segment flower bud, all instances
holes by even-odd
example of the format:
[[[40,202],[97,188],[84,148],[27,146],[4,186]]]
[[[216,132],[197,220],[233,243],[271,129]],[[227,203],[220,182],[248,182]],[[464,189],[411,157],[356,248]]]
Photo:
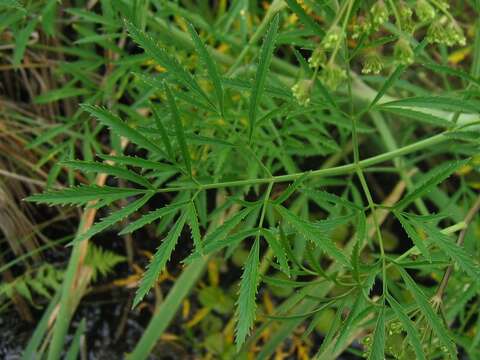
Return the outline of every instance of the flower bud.
[[[409,43],[406,39],[402,38],[400,38],[395,45],[394,50],[394,57],[396,62],[402,65],[409,65],[413,63],[414,61],[414,53]]]
[[[341,68],[334,64],[329,64],[321,71],[320,78],[325,85],[327,87],[333,91],[347,78],[345,70]]]
[[[413,13],[410,7],[403,1],[401,1],[398,8],[399,14],[402,20],[410,19],[412,17]]]
[[[317,68],[326,62],[327,59],[324,51],[321,47],[317,47],[312,54],[308,60],[309,66],[312,68]]]
[[[431,24],[427,31],[427,39],[430,43],[434,43],[443,44],[448,46],[452,46],[456,44],[463,46],[466,44],[466,39],[463,32],[461,28],[456,22],[450,21],[445,25],[445,18],[436,21]]]
[[[388,10],[385,4],[382,0],[376,2],[373,6],[370,11],[372,24],[375,28],[381,25],[387,21],[389,16]]]
[[[403,330],[403,326],[401,322],[397,321],[393,321],[387,325],[387,330],[389,335],[392,335],[401,334]]]
[[[452,21],[447,25],[447,29],[446,29],[449,42],[447,45],[451,46],[457,44],[463,46],[465,46],[466,42],[466,39],[462,29],[461,28],[457,23]]]
[[[303,79],[301,80],[300,80],[294,85],[291,88],[293,96],[295,97],[297,101],[300,105],[305,106],[309,104],[310,100],[310,96],[312,85],[313,84],[312,80]]]
[[[415,29],[415,24],[412,18],[413,13],[411,8],[403,1],[401,1],[399,7],[398,7],[400,19],[401,19],[402,27],[403,31],[407,33],[413,33]]]
[[[383,62],[381,58],[377,53],[373,52],[365,56],[362,71],[363,74],[368,74],[372,73],[375,74],[379,74],[380,72],[383,68]]]
[[[361,16],[353,26],[352,33],[352,39],[358,39],[362,37],[363,35],[367,35],[367,36],[371,33],[372,29],[371,23],[364,20]]]
[[[431,23],[427,31],[427,33],[426,37],[428,42],[431,43],[435,43],[444,44],[447,42],[448,38],[446,31],[440,20],[438,20]]]
[[[343,37],[342,29],[336,25],[331,27],[325,36],[322,41],[322,45],[324,49],[334,49],[339,41],[341,41]]]
[[[415,11],[415,12],[417,16],[421,22],[428,22],[434,19],[435,15],[435,10],[430,4],[427,0],[417,0]]]

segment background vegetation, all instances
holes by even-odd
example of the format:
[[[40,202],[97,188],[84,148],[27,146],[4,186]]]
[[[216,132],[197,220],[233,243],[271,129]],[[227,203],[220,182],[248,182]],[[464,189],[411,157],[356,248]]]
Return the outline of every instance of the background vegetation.
[[[314,0],[236,1],[97,0],[0,0],[0,276],[0,358],[20,355],[25,359],[167,359],[313,359],[480,359],[480,251],[480,151],[480,43],[479,2],[431,0],[408,1]]]

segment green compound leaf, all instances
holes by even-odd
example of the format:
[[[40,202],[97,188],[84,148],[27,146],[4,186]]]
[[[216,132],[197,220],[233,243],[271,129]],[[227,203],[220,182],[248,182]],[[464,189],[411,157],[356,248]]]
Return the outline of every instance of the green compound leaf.
[[[150,212],[144,215],[137,220],[131,223],[120,232],[119,235],[122,235],[130,233],[142,228],[147,225],[161,218],[166,215],[171,214],[178,211],[189,203],[189,201],[179,202],[170,204],[163,207]]]
[[[90,228],[85,232],[77,235],[73,242],[78,242],[83,240],[88,239],[104,230],[121,221],[130,215],[138,211],[154,194],[150,192],[133,202],[121,209],[104,218],[100,221],[96,223]]]
[[[161,172],[178,172],[178,168],[174,165],[166,164],[156,161],[149,160],[136,156],[117,156],[98,154],[99,157],[105,160],[109,160],[115,163],[123,165],[127,165],[137,167],[142,169],[157,170]]]
[[[430,240],[435,244],[446,254],[457,263],[460,268],[464,271],[475,281],[480,284],[480,265],[475,261],[473,256],[467,252],[464,248],[456,244],[455,240],[440,231],[433,225],[425,223],[423,226],[428,235]]]
[[[190,176],[192,176],[191,160],[186,141],[183,127],[173,95],[170,90],[166,84],[165,88],[172,118],[174,122],[175,126],[175,131],[185,165],[187,171]]]
[[[442,343],[446,348],[448,352],[453,358],[457,358],[456,356],[457,350],[448,331],[443,324],[439,315],[435,313],[425,295],[406,271],[401,267],[397,266],[398,269],[404,281],[407,288],[412,294],[419,308],[429,324]]]
[[[417,330],[417,329],[413,323],[407,315],[405,309],[391,296],[387,292],[387,298],[388,302],[402,324],[407,334],[410,341],[410,344],[413,348],[415,353],[418,360],[426,360],[426,357],[423,351],[422,344],[420,339],[420,335]]]
[[[282,218],[295,228],[299,233],[322,249],[325,253],[338,261],[342,264],[348,267],[351,266],[347,258],[323,232],[318,229],[315,225],[300,218],[289,210],[281,206],[277,205],[275,208],[280,214]]]
[[[139,29],[130,22],[126,21],[125,24],[128,31],[132,39],[144,49],[146,53],[150,56],[160,65],[167,69],[167,70],[176,80],[209,103],[211,102],[208,97],[198,84],[194,77],[181,66],[174,57],[169,54],[166,49],[159,44],[149,35]]]
[[[401,213],[394,211],[393,213],[400,223],[410,239],[412,240],[415,245],[425,257],[429,261],[431,261],[431,256],[429,251],[425,240],[421,238],[420,234],[417,231],[415,227],[416,223],[409,220],[406,216]]]
[[[157,106],[152,105],[152,110],[157,128],[159,130],[162,141],[168,154],[170,159],[174,160],[174,154],[173,150],[167,131],[164,126],[161,119],[160,112],[157,107]]]
[[[155,153],[165,156],[165,154],[163,150],[136,130],[126,124],[118,117],[106,109],[96,106],[82,103],[81,108],[99,120],[103,124],[111,129],[115,133],[118,135],[123,136],[139,146]]]
[[[144,193],[146,190],[127,188],[91,185],[80,185],[80,186],[59,190],[50,191],[30,196],[26,200],[31,202],[44,203],[51,205],[84,205],[91,201],[100,200],[104,201],[106,205],[117,200]]]
[[[379,108],[382,110],[393,114],[402,116],[406,118],[412,119],[427,124],[447,128],[453,124],[451,122],[443,118],[433,115],[426,110],[425,112],[419,110],[415,110],[407,108],[388,106]]]
[[[236,328],[235,339],[237,350],[240,349],[249,333],[255,319],[256,305],[256,295],[260,277],[259,276],[259,240],[257,237],[251,249],[245,264],[240,284],[240,289],[237,304],[237,308],[236,317],[237,321]]]
[[[423,96],[421,97],[415,97],[392,101],[381,104],[379,107],[415,107],[431,109],[435,109],[456,112],[465,112],[478,113],[480,108],[480,102],[475,100],[469,100],[458,98],[439,96]]]
[[[282,271],[290,278],[290,270],[287,257],[286,252],[281,243],[277,235],[276,235],[271,231],[267,229],[262,229],[261,232],[262,236],[264,237],[278,262]]]
[[[133,182],[142,186],[146,188],[152,188],[152,184],[143,177],[129,170],[113,165],[106,164],[95,162],[87,161],[73,160],[71,161],[67,161],[61,162],[61,164],[73,169],[79,170],[86,173],[102,173]]]
[[[192,238],[194,242],[195,246],[195,252],[202,252],[202,242],[199,223],[197,210],[194,202],[190,201],[188,205],[187,212],[187,222],[189,227],[191,231]]]
[[[385,360],[385,308],[382,306],[377,317],[372,344],[372,346],[368,360]]]
[[[189,24],[188,29],[191,37],[194,43],[198,53],[200,57],[204,63],[206,67],[211,81],[214,87],[219,107],[220,113],[223,117],[224,111],[224,96],[222,83],[221,79],[217,65],[213,59],[210,55],[205,45],[200,38],[192,24]]]
[[[271,22],[260,51],[260,59],[256,75],[254,86],[250,97],[249,114],[250,131],[249,136],[250,141],[251,141],[255,127],[258,108],[264,90],[266,78],[273,54],[279,23],[279,13],[272,20]]]
[[[154,285],[158,277],[165,267],[177,242],[186,221],[186,214],[185,211],[172,227],[166,237],[158,248],[146,270],[141,281],[133,302],[133,308],[137,306],[142,301],[144,297]]]
[[[296,14],[302,23],[314,33],[318,35],[323,37],[325,35],[325,31],[321,28],[319,24],[314,21],[311,16],[307,14],[303,8],[299,4],[296,0],[286,0],[286,2],[291,10]]]
[[[435,186],[442,182],[450,176],[461,167],[467,163],[469,159],[458,161],[452,161],[441,165],[437,167],[433,170],[424,175],[419,184],[410,192],[395,205],[395,209],[402,209],[416,199],[435,188]]]

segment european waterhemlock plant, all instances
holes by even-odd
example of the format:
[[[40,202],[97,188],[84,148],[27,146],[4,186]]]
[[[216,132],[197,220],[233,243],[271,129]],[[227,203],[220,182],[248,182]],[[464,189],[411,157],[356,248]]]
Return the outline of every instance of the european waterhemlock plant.
[[[121,227],[119,234],[131,234],[155,223],[159,232],[158,247],[139,284],[132,306],[140,304],[164,271],[177,248],[190,249],[181,274],[129,358],[145,359],[212,257],[229,257],[240,249],[248,249],[239,283],[234,315],[236,356],[243,356],[258,343],[257,359],[269,358],[302,325],[306,338],[321,321],[325,311],[334,309],[335,317],[312,355],[319,359],[334,359],[347,349],[370,359],[457,358],[459,349],[474,358],[479,356],[480,335],[466,336],[470,322],[479,321],[475,313],[479,303],[478,212],[480,201],[474,186],[460,175],[478,170],[480,127],[478,91],[480,71],[480,24],[470,25],[468,39],[456,8],[443,1],[274,1],[263,8],[243,0],[234,1],[217,11],[195,11],[194,4],[155,0],[135,2],[133,11],[127,2],[103,2],[98,12],[74,9],[73,14],[99,25],[103,35],[90,34],[90,41],[105,47],[109,40],[120,38],[129,43],[130,53],[118,52],[118,77],[127,77],[132,101],[127,107],[120,97],[87,97],[77,121],[94,121],[94,135],[107,133],[114,151],[106,154],[100,146],[90,159],[67,159],[61,164],[88,176],[103,174],[109,177],[108,187],[88,182],[32,196],[28,200],[53,205],[74,205],[107,210],[107,215],[76,235],[59,302],[60,308],[49,349],[49,358],[59,358],[74,307],[67,302],[84,243],[104,230]],[[258,310],[258,294],[264,284],[296,290],[270,314]],[[470,68],[451,65],[450,53],[468,44],[471,57]],[[386,222],[406,240],[401,247],[390,247]],[[143,209],[155,198],[163,198],[165,205],[147,212]],[[263,329],[273,326],[276,332],[260,340]],[[436,286],[426,287],[421,278],[431,276]],[[181,235],[185,228],[190,232],[190,239]],[[468,5],[478,11],[477,1]]]

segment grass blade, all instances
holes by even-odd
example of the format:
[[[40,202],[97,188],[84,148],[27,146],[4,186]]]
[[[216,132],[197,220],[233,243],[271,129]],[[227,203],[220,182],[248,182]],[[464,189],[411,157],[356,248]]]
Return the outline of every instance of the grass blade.
[[[86,322],[85,318],[82,318],[82,319],[76,330],[67,353],[65,356],[65,360],[74,360],[78,359],[79,351],[80,353],[81,340],[82,336],[84,336],[86,328]]]
[[[23,58],[28,42],[30,36],[35,28],[37,23],[37,19],[35,18],[30,20],[24,28],[18,31],[15,35],[16,35],[14,51],[13,58],[12,62],[14,66],[19,66]]]
[[[391,101],[379,105],[380,108],[391,107],[416,107],[430,109],[435,109],[463,113],[468,112],[476,114],[479,112],[480,106],[480,102],[476,100],[470,100],[450,97],[442,96],[420,96],[418,97],[414,97]]]
[[[37,323],[28,343],[22,354],[22,360],[28,360],[35,359],[36,356],[41,356],[40,347],[45,334],[49,328],[49,322],[51,315],[54,311],[56,307],[59,302],[60,296],[60,291],[57,291],[55,295],[51,300],[47,308],[44,312],[41,318]]]
[[[431,125],[447,128],[453,124],[449,121],[426,112],[414,110],[407,108],[388,106],[384,107],[380,107],[381,110],[397,115],[408,118],[412,119]]]
[[[209,257],[203,257],[196,260],[187,266],[176,280],[164,300],[153,315],[148,325],[139,341],[131,353],[125,357],[129,360],[143,360],[147,359],[160,338],[164,333],[178,311],[186,297],[198,281],[205,270]]]

